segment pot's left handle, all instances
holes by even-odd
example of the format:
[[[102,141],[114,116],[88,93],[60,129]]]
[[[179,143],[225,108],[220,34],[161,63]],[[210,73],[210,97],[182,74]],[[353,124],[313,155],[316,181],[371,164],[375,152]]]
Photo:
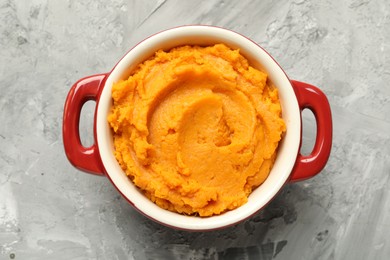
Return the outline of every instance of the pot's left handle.
[[[79,126],[80,116],[82,107],[86,102],[91,100],[95,101],[97,100],[100,87],[104,82],[107,74],[100,74],[91,76],[80,79],[74,84],[69,92],[65,102],[63,118],[63,142],[66,155],[71,164],[80,170],[97,175],[104,175],[104,170],[96,143],[96,139],[92,146],[88,147],[83,146],[80,139]]]

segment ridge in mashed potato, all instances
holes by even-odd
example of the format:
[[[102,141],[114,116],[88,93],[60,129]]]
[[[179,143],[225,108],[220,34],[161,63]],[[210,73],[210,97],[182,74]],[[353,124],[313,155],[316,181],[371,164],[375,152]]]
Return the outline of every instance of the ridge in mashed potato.
[[[245,204],[251,192],[265,181],[269,174],[275,159],[279,142],[286,131],[277,90],[267,78],[267,74],[250,66],[247,59],[242,56],[238,50],[233,50],[222,43],[207,47],[193,46],[185,46],[174,48],[168,51],[158,50],[155,55],[141,64],[128,79],[115,83],[112,88],[113,106],[108,118],[113,134],[116,158],[123,169],[136,186],[140,188],[148,198],[162,208],[183,214],[205,216],[217,215]]]

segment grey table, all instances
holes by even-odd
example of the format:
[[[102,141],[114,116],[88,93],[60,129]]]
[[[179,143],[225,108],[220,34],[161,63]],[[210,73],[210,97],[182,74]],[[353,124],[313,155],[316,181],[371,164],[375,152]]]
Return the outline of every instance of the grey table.
[[[0,259],[388,259],[390,255],[390,26],[390,2],[386,0],[307,1],[303,0],[259,1],[250,0],[232,1],[126,0],[104,1],[44,1],[0,0]],[[142,39],[161,30],[185,24],[207,24],[225,27],[250,37],[270,52],[292,78],[312,83],[322,89],[328,97],[332,108],[334,124],[334,142],[331,156],[325,169],[315,178],[302,182],[287,185],[271,204],[250,219],[230,228],[213,232],[193,233],[173,230],[150,221],[132,208],[118,193],[106,178],[85,174],[73,168],[68,162],[63,151],[61,127],[64,100],[71,85],[81,77],[110,70],[125,52]],[[92,121],[94,102],[88,102],[83,110],[81,129],[83,142],[87,145],[92,143]],[[309,153],[315,137],[315,123],[311,114],[304,112],[303,152]]]

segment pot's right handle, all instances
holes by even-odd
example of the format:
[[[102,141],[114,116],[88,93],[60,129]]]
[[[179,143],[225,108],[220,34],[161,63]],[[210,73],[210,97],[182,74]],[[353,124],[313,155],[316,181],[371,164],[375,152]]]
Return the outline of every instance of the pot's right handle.
[[[299,152],[294,168],[292,172],[290,182],[299,181],[313,177],[321,171],[325,166],[330,155],[332,144],[332,117],[329,103],[324,93],[316,87],[306,83],[292,80],[291,82],[297,97],[298,102],[301,112],[305,109],[309,109],[314,115],[316,121],[317,129],[316,139],[314,147],[312,151],[309,155],[305,156]],[[302,132],[301,134],[301,140],[302,138]]]

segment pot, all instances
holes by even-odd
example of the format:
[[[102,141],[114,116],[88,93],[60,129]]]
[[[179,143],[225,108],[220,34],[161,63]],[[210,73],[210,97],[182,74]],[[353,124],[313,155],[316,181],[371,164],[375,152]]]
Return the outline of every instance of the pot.
[[[230,30],[216,27],[196,25],[197,26],[184,26],[166,30],[151,36],[138,44],[123,57],[110,72],[86,77],[79,80],[72,86],[65,103],[63,119],[63,143],[68,160],[78,169],[92,174],[106,176],[127,201],[140,212],[150,218],[160,223],[174,228],[194,231],[220,229],[235,224],[248,218],[257,212],[270,202],[286,183],[305,180],[314,176],[320,172],[326,164],[330,154],[332,143],[332,121],[330,105],[324,93],[316,87],[306,83],[289,79],[287,75],[274,59],[262,48],[248,38]],[[247,203],[235,209],[216,216],[207,217],[187,216],[162,209],[147,198],[133,183],[126,175],[115,158],[112,133],[107,118],[112,105],[111,90],[113,83],[121,79],[126,79],[138,64],[149,58],[159,49],[168,50],[179,45],[212,45],[216,43],[223,43],[232,48],[239,48],[242,55],[247,58],[252,66],[266,72],[273,84],[277,87],[282,108],[282,116],[286,124],[287,131],[279,144],[277,156],[273,167],[266,181],[253,191],[250,195]],[[90,147],[85,147],[81,144],[79,132],[79,120],[82,107],[89,100],[96,101],[96,107],[94,117],[94,144]],[[309,109],[314,115],[316,122],[317,132],[315,144],[312,152],[306,156],[299,153],[302,139],[302,109]]]

